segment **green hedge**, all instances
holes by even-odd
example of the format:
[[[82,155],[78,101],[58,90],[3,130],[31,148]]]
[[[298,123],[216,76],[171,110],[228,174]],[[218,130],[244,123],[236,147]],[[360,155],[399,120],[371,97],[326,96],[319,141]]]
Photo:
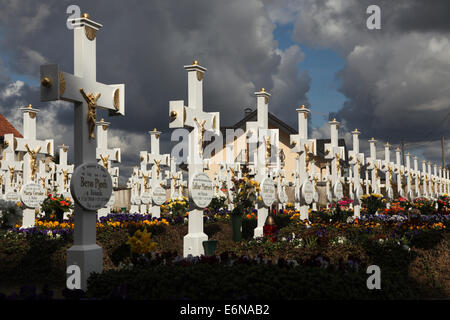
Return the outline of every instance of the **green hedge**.
[[[172,266],[162,265],[142,267],[137,267],[133,270],[111,271],[100,274],[93,274],[88,280],[87,296],[102,299],[108,299],[118,297],[135,300],[142,299],[204,299],[208,300],[225,299],[268,299],[272,300],[283,299],[419,299],[422,294],[420,287],[415,283],[403,272],[382,271],[381,280],[381,290],[368,290],[366,284],[368,276],[363,269],[358,272],[349,272],[333,271],[320,268],[300,265],[296,267],[258,264],[243,264],[233,265],[200,263],[195,265],[183,266]]]

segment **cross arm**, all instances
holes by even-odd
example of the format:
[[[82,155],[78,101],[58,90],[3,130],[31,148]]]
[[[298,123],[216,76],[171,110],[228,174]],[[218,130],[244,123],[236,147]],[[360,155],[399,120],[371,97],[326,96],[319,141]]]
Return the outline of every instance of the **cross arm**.
[[[100,95],[97,101],[97,106],[106,109],[110,109],[110,115],[125,115],[124,100],[125,88],[124,84],[107,85],[77,76],[61,71],[59,65],[55,64],[49,65],[42,65],[40,70],[41,82],[41,101],[49,101],[62,100],[72,102],[86,102],[81,91],[82,88],[86,93],[91,93],[94,95]]]

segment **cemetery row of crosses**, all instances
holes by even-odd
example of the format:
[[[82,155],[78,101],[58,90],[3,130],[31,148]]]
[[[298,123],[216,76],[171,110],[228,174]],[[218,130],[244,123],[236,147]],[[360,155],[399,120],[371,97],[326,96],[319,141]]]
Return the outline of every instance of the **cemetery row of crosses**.
[[[129,201],[126,212],[147,215],[159,219],[167,210],[168,204],[178,200],[190,202],[186,212],[188,231],[184,238],[183,248],[184,256],[198,256],[204,254],[203,242],[209,239],[204,232],[204,211],[214,198],[224,198],[223,210],[249,209],[256,212],[257,220],[254,237],[262,237],[272,209],[282,210],[287,209],[297,213],[300,220],[308,220],[311,213],[341,201],[347,193],[354,220],[365,213],[364,200],[371,194],[380,194],[385,200],[388,209],[394,199],[403,198],[412,201],[417,198],[436,200],[450,191],[450,171],[424,160],[420,168],[418,159],[407,154],[403,165],[399,148],[395,149],[395,158],[391,159],[391,147],[388,142],[384,145],[385,159],[377,159],[376,139],[370,138],[370,154],[360,153],[359,130],[352,131],[353,147],[348,152],[339,142],[338,132],[339,122],[334,119],[330,123],[330,140],[323,145],[323,154],[319,154],[318,141],[308,136],[308,116],[311,111],[302,105],[295,110],[298,118],[298,133],[290,135],[290,152],[295,155],[295,166],[288,172],[281,152],[279,129],[269,128],[269,103],[271,95],[264,88],[255,93],[257,121],[246,121],[243,139],[247,150],[233,150],[233,143],[225,145],[222,153],[205,158],[205,133],[220,134],[220,112],[205,112],[203,104],[203,84],[207,69],[196,61],[186,66],[188,101],[175,100],[168,102],[169,128],[186,128],[189,132],[187,166],[183,167],[174,155],[160,153],[160,130],[150,130],[150,151],[142,151],[135,157],[140,161],[128,179]],[[71,179],[77,167],[86,162],[94,162],[104,167],[111,177],[113,187],[118,188],[121,149],[108,147],[108,130],[110,124],[103,119],[97,121],[95,109],[100,106],[118,114],[124,114],[124,85],[106,85],[96,82],[95,45],[96,32],[102,27],[86,15],[75,21],[75,61],[74,76],[61,71],[57,65],[41,66],[41,101],[63,100],[75,103],[75,143],[73,148],[63,144],[58,146],[59,158],[55,163],[55,147],[52,139],[37,140],[39,110],[31,105],[20,109],[23,115],[23,138],[5,133],[0,175],[2,199],[20,204],[24,211],[18,227],[33,228],[38,218],[46,214],[41,205],[47,197],[61,196],[69,204],[74,202],[71,186]],[[77,207],[77,203],[64,213],[63,220],[75,213],[75,228],[88,228],[112,212],[116,199],[113,191],[109,201],[89,216],[89,211]],[[250,181],[259,187],[251,200],[252,208],[237,207],[236,196],[236,181]],[[88,231],[78,229],[78,244],[86,245],[90,243]],[[81,264],[81,256],[89,258],[89,252],[67,257]],[[68,164],[68,152],[74,152],[75,164]],[[325,163],[324,170],[314,165],[318,161]]]

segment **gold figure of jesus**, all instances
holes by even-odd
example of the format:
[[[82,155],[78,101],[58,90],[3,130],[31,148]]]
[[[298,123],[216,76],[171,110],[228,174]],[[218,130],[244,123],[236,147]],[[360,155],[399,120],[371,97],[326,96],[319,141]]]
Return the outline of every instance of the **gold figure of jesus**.
[[[266,158],[269,159],[270,159],[271,155],[271,141],[270,136],[268,137],[266,137]]]
[[[200,155],[203,155],[203,147],[204,137],[204,133],[206,130],[205,128],[206,120],[204,120],[200,122],[196,119],[198,118],[194,118],[194,120],[196,123],[199,130],[198,145],[199,143],[199,151]]]
[[[34,177],[37,169],[37,160],[36,162],[37,155],[41,148],[41,146],[40,146],[35,150],[31,150],[28,146],[28,144],[25,144],[25,148],[27,149],[27,153],[29,154],[31,158],[30,161],[31,173],[31,177],[34,181]]]
[[[144,189],[147,190],[148,188],[148,175],[143,174],[144,182]]]
[[[89,129],[90,139],[95,139],[94,131],[96,123],[96,115],[97,101],[101,95],[101,92],[96,95],[95,95],[91,93],[87,94],[85,93],[84,89],[80,89],[80,91],[83,97],[88,104],[88,112],[87,121],[89,125]]]
[[[159,178],[160,172],[160,164],[161,160],[157,161],[159,160],[154,160],[155,166],[156,164],[156,169],[157,175]]]
[[[68,170],[63,170],[63,182],[64,188],[65,190],[68,180]]]
[[[10,174],[10,184],[12,187],[13,183],[14,177],[15,168],[13,165],[13,167],[8,166]]]

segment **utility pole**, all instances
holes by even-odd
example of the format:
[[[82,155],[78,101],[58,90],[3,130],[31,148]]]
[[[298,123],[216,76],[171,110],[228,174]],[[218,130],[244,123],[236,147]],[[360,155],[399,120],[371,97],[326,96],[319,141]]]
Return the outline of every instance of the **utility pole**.
[[[444,144],[445,146],[444,141],[444,137],[443,135],[441,140],[442,156],[442,168],[445,168],[445,151]]]

